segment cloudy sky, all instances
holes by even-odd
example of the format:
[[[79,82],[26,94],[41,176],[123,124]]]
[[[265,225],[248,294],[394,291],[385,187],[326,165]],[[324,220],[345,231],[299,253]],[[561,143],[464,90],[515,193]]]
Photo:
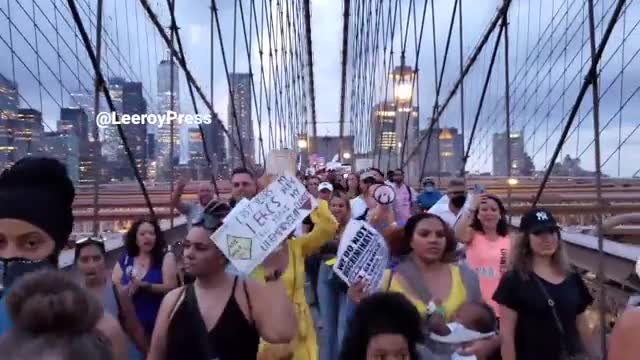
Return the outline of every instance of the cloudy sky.
[[[534,159],[537,168],[543,168],[550,157],[582,81],[589,58],[587,12],[582,0],[516,0],[511,7],[509,31],[512,127],[524,131],[527,151]],[[42,109],[47,124],[54,129],[59,107],[71,105],[68,92],[92,88],[92,72],[86,53],[74,35],[75,27],[65,0],[10,0],[0,4],[0,73],[18,82],[21,95],[21,106]],[[602,155],[608,175],[632,176],[640,167],[633,157],[640,149],[637,90],[640,85],[638,66],[640,6],[637,1],[628,1],[629,5],[615,29],[602,61],[601,93]],[[143,82],[149,103],[155,103],[157,64],[163,57],[165,47],[137,0],[105,0],[106,74]],[[312,0],[312,29],[317,119],[319,134],[336,135],[339,115],[342,30],[342,0]],[[216,33],[213,65],[210,60],[210,0],[176,0],[176,14],[191,71],[206,94],[213,94],[213,105],[223,121],[227,121],[227,87],[220,48]],[[418,67],[420,72],[415,101],[420,109],[420,126],[425,129],[435,99],[433,38],[435,37],[437,64],[441,67],[453,4],[453,0],[435,0],[435,36],[432,30],[431,3],[428,8]],[[505,127],[504,94],[504,48],[501,42],[472,147],[469,170],[491,171],[491,135]],[[463,58],[468,58],[500,4],[500,0],[463,0]],[[581,156],[584,167],[593,169],[593,136],[591,91],[585,97],[562,155]],[[496,35],[490,39],[465,81],[465,124],[467,141],[474,120]],[[400,0],[403,16],[398,21],[398,27],[409,22],[409,39],[407,47],[407,63],[414,65],[416,59],[414,25],[419,29],[424,1],[415,0],[416,21],[406,12],[413,0]],[[217,0],[226,55],[231,67],[234,18],[234,0]],[[445,68],[440,100],[446,97],[459,75],[458,26],[456,22],[452,38],[452,46]],[[597,36],[599,40],[613,9],[614,1],[596,0]],[[460,127],[460,100],[457,92],[441,118],[441,125]],[[236,72],[248,72],[248,64],[238,13],[237,21]],[[89,19],[95,11],[96,0],[76,0],[86,27],[96,33]],[[166,1],[149,0],[165,26],[169,23]],[[184,112],[192,112],[184,74],[181,74],[181,106]],[[254,26],[250,58],[256,74],[260,63]],[[399,63],[400,30],[393,40],[396,47],[394,62]],[[371,61],[381,63],[383,54],[381,50]],[[396,1],[382,0],[385,11]],[[250,1],[242,0],[247,17]],[[214,76],[213,90],[209,84],[212,68]],[[257,12],[261,12],[262,1],[256,0]],[[616,148],[625,140],[618,157]],[[376,103],[383,95],[376,93]]]

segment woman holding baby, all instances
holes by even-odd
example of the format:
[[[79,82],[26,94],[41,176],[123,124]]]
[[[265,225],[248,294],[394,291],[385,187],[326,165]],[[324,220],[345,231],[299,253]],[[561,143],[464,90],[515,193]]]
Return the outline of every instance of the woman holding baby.
[[[417,214],[410,218],[403,229],[396,229],[402,234],[388,237],[396,240],[388,244],[393,257],[408,254],[392,271],[387,271],[383,283],[383,290],[403,293],[414,305],[425,320],[424,331],[431,334],[431,328],[442,328],[442,321],[453,325],[457,320],[459,310],[467,303],[477,304],[483,302],[478,277],[473,271],[466,266],[456,264],[455,252],[457,243],[450,228],[440,217],[432,214]],[[433,359],[449,359],[455,351],[467,355],[474,355],[479,359],[487,359],[499,348],[499,340],[496,335],[476,342],[464,349],[457,349],[451,346],[443,346],[427,338],[424,358]],[[356,284],[349,291],[352,298],[357,302],[365,296],[365,284]],[[486,316],[483,311],[476,311],[471,313],[472,323],[478,317]],[[455,326],[444,326],[448,329],[454,329]]]

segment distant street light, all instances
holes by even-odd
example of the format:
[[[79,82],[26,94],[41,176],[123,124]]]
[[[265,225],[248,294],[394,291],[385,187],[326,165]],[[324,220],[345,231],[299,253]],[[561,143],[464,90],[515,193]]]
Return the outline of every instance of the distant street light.
[[[351,153],[347,152],[346,151],[343,155],[343,157],[346,161],[347,160],[351,158]]]
[[[306,149],[308,147],[308,143],[306,139],[299,139],[297,144],[300,149]]]
[[[507,184],[510,186],[515,186],[519,184],[519,180],[516,178],[511,177],[513,178],[507,178]]]

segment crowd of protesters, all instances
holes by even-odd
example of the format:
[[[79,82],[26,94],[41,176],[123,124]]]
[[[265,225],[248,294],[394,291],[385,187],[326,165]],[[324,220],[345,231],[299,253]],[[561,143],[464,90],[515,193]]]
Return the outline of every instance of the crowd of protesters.
[[[186,238],[168,245],[156,221],[147,218],[134,222],[124,237],[124,252],[112,269],[108,269],[104,240],[99,235],[75,242],[75,276],[57,269],[59,255],[69,239],[73,224],[72,203],[76,193],[63,164],[46,158],[25,158],[0,175],[0,256],[4,291],[0,304],[0,353],[3,359],[263,359],[326,360],[403,359],[554,360],[595,358],[602,356],[585,314],[593,300],[581,276],[567,262],[559,225],[548,210],[535,208],[522,216],[518,229],[510,228],[501,199],[476,186],[472,192],[462,179],[453,179],[440,191],[433,179],[424,179],[420,193],[407,184],[400,168],[385,175],[375,167],[359,173],[338,174],[329,170],[298,177],[319,205],[251,274],[240,274],[210,238],[241,199],[251,199],[274,180],[273,176],[256,177],[247,169],[233,170],[230,202],[215,197],[210,185],[200,185],[195,204],[181,201],[188,179],[180,177],[170,203],[188,218]],[[333,270],[345,229],[351,221],[366,221],[383,236],[390,254],[381,289],[372,292],[365,281],[347,285]],[[633,335],[640,326],[639,310],[631,309],[622,319],[610,338],[610,360],[635,359],[637,343]]]

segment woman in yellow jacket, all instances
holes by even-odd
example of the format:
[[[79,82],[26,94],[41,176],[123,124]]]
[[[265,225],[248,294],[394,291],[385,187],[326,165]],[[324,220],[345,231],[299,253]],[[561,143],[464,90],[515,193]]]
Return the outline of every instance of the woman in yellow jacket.
[[[281,278],[287,289],[288,295],[295,307],[299,325],[298,335],[291,343],[282,345],[271,344],[261,340],[258,360],[318,360],[318,347],[314,325],[304,292],[305,274],[304,258],[316,252],[327,242],[335,237],[338,225],[330,210],[327,202],[323,200],[318,200],[318,207],[310,214],[314,227],[312,231],[300,237],[289,239],[284,245],[288,247],[288,263],[286,269],[282,274]],[[255,279],[264,279],[262,270],[259,266],[253,275]]]

